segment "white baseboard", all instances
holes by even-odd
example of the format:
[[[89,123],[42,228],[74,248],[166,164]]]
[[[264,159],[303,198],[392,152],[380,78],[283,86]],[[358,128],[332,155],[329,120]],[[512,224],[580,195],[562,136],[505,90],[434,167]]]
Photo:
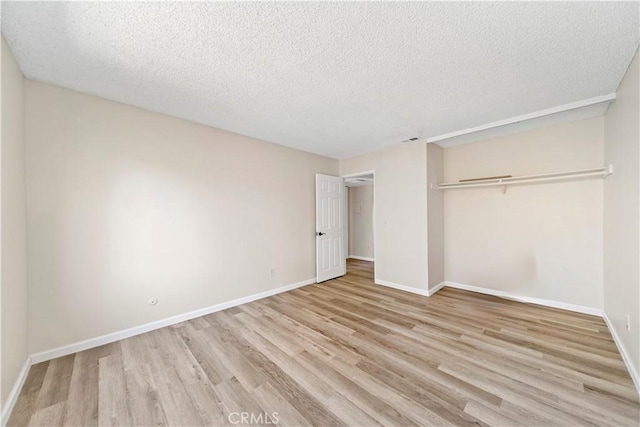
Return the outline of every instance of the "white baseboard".
[[[446,282],[443,281],[434,287],[428,290],[428,296],[432,296],[433,295],[443,288],[445,285],[446,287]]]
[[[349,255],[348,258],[350,258],[358,260],[373,262],[374,260],[374,258],[364,257],[353,255]]]
[[[411,293],[423,296],[429,297],[433,295],[445,286],[446,282],[442,282],[431,289],[426,290],[409,286],[386,281],[377,279],[375,279],[374,282],[376,284],[381,285]]]
[[[386,281],[377,279],[374,280],[375,284],[381,285],[392,288],[424,296],[429,296],[429,291],[425,289],[421,289]]]
[[[307,285],[316,283],[316,279],[312,278],[307,280],[259,293],[189,312],[131,328],[111,333],[79,342],[38,353],[31,355],[31,363],[38,363],[96,347],[114,342],[151,331],[206,315],[287,291]]]
[[[27,358],[23,366],[18,375],[18,377],[7,399],[3,406],[2,410],[1,419],[1,425],[4,426],[7,424],[13,409],[17,401],[28,374],[30,367],[32,363],[30,357]]]
[[[605,312],[603,312],[603,318],[608,327],[609,330],[620,353],[630,375],[634,383],[636,389],[640,397],[640,377],[635,367],[631,358],[623,345],[621,340],[613,324]]]
[[[583,306],[532,297],[525,296],[521,296],[502,291],[459,283],[446,281],[445,286],[458,289],[480,293],[499,297],[525,303],[529,303],[581,313],[603,317],[603,310],[601,309]]]

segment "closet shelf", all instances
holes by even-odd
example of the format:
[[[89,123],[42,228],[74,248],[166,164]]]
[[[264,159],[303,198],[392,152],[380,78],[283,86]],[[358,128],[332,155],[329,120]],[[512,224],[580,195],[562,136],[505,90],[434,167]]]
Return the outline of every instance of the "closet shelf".
[[[604,179],[613,173],[613,164],[604,167],[588,169],[533,175],[505,178],[495,178],[470,182],[459,182],[431,184],[431,189],[444,190],[462,188],[487,187],[503,187],[504,191],[508,185],[531,183],[557,181],[575,178],[584,178],[599,177]]]

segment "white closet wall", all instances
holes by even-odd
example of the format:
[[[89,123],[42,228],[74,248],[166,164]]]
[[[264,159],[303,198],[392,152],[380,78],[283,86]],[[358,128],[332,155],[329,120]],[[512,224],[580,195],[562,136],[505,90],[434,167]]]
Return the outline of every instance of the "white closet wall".
[[[452,189],[444,192],[445,277],[447,281],[496,290],[513,294],[599,309],[603,308],[603,178],[511,186],[504,195],[501,188],[482,188]],[[604,166],[603,151],[604,117],[597,117],[444,149],[444,181],[453,182],[463,179],[502,175],[529,175]]]

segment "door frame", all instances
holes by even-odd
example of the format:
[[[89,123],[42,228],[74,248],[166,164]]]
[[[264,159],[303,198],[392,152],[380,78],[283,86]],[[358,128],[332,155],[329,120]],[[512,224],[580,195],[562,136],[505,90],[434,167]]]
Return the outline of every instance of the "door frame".
[[[367,175],[373,175],[373,197],[372,216],[373,248],[374,270],[374,282],[376,278],[376,256],[378,244],[376,237],[376,206],[377,202],[376,189],[376,175],[375,170],[367,170],[358,172],[340,175],[341,178],[352,178]],[[345,207],[346,205],[345,213],[346,217],[345,222],[345,248],[346,248],[348,244],[350,223],[349,225],[349,206],[348,191],[345,191]],[[346,266],[346,260],[349,256],[345,249],[345,264]],[[345,182],[345,189],[347,187]]]

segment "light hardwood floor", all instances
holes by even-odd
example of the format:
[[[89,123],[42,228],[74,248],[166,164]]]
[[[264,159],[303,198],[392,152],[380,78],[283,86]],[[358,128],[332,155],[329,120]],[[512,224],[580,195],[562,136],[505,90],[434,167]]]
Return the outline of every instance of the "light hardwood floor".
[[[430,299],[372,284],[372,263],[350,260],[348,274],[343,278],[299,289],[107,345],[33,366],[8,425],[123,425],[247,425],[241,421],[262,421],[262,425],[328,425],[388,426],[421,425],[571,426],[582,425],[639,426],[640,408],[634,387],[605,323],[597,317],[544,308],[458,290],[444,289]]]

